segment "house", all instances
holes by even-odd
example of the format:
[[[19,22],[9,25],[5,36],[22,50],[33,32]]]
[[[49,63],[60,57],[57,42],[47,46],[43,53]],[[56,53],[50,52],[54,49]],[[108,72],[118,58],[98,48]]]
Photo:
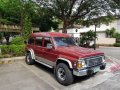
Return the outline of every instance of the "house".
[[[108,24],[102,24],[97,26],[96,29],[97,39],[98,37],[97,42],[97,44],[107,44],[111,45],[115,43],[116,41],[116,39],[114,38],[107,38],[106,33],[106,29],[108,29],[115,28],[116,30],[116,32],[120,33],[120,19],[115,19],[114,21]],[[95,30],[95,25],[92,25],[88,27],[82,27],[78,26],[80,27],[77,26],[76,28],[75,24],[72,28],[67,28],[67,33],[76,38],[79,38],[81,33],[84,33],[89,31],[90,30],[96,31]],[[59,32],[62,32],[62,29],[60,29]]]

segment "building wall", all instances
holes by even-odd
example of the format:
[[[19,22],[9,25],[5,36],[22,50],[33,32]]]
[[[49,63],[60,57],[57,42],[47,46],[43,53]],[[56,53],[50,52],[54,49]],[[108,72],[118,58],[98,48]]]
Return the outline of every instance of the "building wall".
[[[117,20],[117,32],[120,33],[120,20]]]
[[[97,44],[109,45],[113,45],[116,41],[116,39],[114,38],[106,38],[100,37],[102,38],[98,38],[96,41],[96,45]]]
[[[106,33],[104,32],[97,32],[97,36],[98,38],[103,37],[101,38],[106,38]]]

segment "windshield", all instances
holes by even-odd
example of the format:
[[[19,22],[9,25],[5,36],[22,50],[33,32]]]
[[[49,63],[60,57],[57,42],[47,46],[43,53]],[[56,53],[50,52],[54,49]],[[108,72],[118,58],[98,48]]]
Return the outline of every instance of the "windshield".
[[[58,46],[76,46],[76,44],[73,38],[71,37],[53,37],[54,41],[55,41],[55,45]]]

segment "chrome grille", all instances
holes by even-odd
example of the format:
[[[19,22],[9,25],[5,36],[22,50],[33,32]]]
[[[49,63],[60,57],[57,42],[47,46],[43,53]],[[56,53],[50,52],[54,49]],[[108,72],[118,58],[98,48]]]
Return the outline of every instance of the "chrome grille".
[[[86,63],[88,67],[89,67],[101,64],[102,62],[102,57],[104,56],[94,56],[96,57],[85,58]]]

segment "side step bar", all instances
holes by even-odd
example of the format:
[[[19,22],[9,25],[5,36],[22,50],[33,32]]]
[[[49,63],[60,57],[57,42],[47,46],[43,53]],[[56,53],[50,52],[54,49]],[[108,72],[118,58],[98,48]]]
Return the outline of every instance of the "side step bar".
[[[45,67],[53,68],[53,66],[47,64],[37,60],[34,60],[37,62],[41,64],[47,66]]]

